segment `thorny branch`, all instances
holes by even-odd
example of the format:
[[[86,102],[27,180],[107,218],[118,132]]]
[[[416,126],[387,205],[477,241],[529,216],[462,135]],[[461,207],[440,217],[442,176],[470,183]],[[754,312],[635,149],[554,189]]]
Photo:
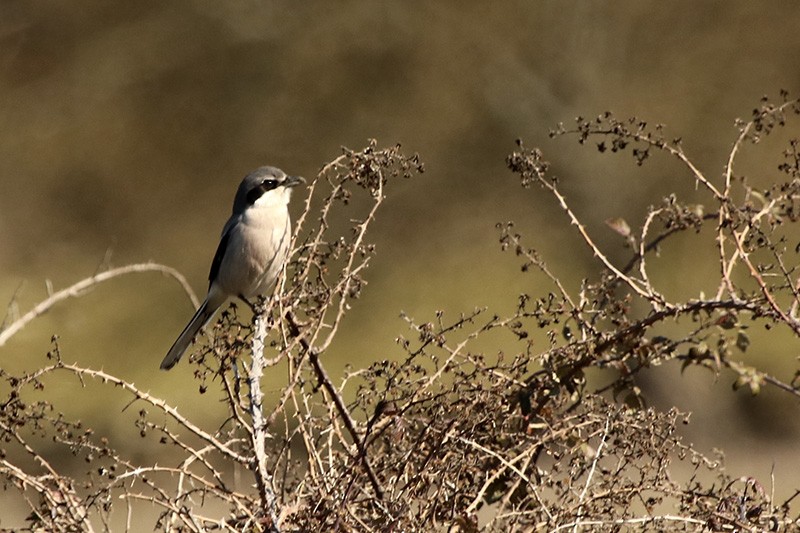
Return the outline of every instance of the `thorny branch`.
[[[10,338],[32,321],[46,312],[55,305],[69,298],[80,297],[96,285],[114,278],[132,273],[143,272],[160,272],[175,279],[181,286],[187,294],[195,308],[199,305],[197,298],[183,275],[173,268],[153,263],[129,265],[101,272],[93,276],[80,281],[65,289],[49,295],[49,297],[38,304],[26,314],[14,321],[0,331],[0,348],[4,345]]]

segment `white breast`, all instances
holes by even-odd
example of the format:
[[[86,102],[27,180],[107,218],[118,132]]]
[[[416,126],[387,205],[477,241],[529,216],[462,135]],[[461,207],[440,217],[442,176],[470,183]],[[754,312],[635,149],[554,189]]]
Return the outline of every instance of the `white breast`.
[[[220,288],[230,296],[240,296],[248,298],[267,292],[276,280],[287,257],[289,242],[291,235],[289,215],[284,203],[284,206],[268,205],[254,205],[247,209],[236,225],[232,228],[227,247],[217,279]]]

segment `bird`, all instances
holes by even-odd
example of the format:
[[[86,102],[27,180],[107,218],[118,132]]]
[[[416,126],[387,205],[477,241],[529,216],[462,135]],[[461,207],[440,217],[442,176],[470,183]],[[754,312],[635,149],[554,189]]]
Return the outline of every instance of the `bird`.
[[[291,225],[288,206],[293,188],[306,181],[301,177],[288,175],[276,167],[263,166],[246,175],[237,189],[230,217],[223,227],[221,238],[210,268],[208,292],[203,302],[167,353],[160,365],[161,370],[168,370],[177,364],[199,330],[205,326],[228,298],[239,298],[249,303],[247,299],[264,293],[274,284],[288,257],[291,234]]]

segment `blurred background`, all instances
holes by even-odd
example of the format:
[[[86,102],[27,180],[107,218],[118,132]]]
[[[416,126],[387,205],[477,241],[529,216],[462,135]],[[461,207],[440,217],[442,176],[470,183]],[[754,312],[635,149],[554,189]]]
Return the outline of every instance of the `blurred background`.
[[[0,142],[0,303],[9,304],[9,320],[46,297],[46,279],[57,291],[104,268],[153,260],[179,269],[202,296],[218,237],[241,176],[266,163],[307,177],[341,153],[340,146],[361,149],[370,138],[420,154],[427,171],[419,178],[394,183],[371,237],[378,251],[367,276],[369,285],[348,318],[327,363],[332,373],[401,354],[393,339],[409,331],[399,312],[428,321],[439,308],[453,316],[481,305],[500,315],[513,312],[520,291],[537,296],[551,289],[540,276],[520,273],[518,259],[500,251],[496,223],[510,220],[572,289],[598,268],[551,199],[536,189],[524,190],[504,165],[517,137],[544,150],[572,206],[610,257],[621,263],[629,257],[621,238],[602,222],[620,216],[637,228],[649,206],[671,191],[690,201],[708,202],[683,169],[660,154],[639,170],[630,155],[603,155],[568,138],[551,140],[547,134],[555,124],[608,111],[666,125],[668,138],[681,137],[687,153],[711,179],[718,179],[736,133],[734,118],[749,116],[762,94],[800,93],[800,13],[795,2],[693,1],[383,2],[39,2],[4,0],[0,4]],[[157,274],[135,274],[104,284],[82,298],[62,303],[0,348],[2,367],[15,371],[43,365],[52,334],[59,334],[64,359],[102,368],[166,398],[190,414],[215,418],[215,399],[200,413],[190,412],[198,390],[186,363],[167,373],[157,371],[160,360],[194,310],[177,283]],[[774,464],[776,496],[789,496],[800,480],[798,403],[784,394],[731,392],[732,377],[666,366],[644,377],[643,385],[656,406],[674,405],[694,413],[685,434],[702,452],[724,447],[732,475],[754,474],[767,486]],[[716,272],[712,235],[705,233],[669,244],[669,261],[654,266],[656,281],[674,299],[715,292]],[[789,335],[765,337],[754,331],[752,349],[741,357],[790,381],[800,343]],[[800,134],[800,122],[791,122],[778,140],[744,151],[741,170],[763,185],[775,180],[785,137]],[[108,434],[131,429],[119,406],[73,392],[63,393],[74,413]],[[276,376],[271,390],[278,391],[284,376]]]

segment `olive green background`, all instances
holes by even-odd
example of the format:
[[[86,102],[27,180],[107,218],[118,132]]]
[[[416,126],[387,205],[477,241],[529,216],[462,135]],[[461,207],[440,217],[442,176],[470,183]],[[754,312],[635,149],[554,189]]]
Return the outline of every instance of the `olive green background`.
[[[523,190],[503,162],[517,138],[543,149],[572,205],[602,248],[618,263],[628,259],[622,240],[602,223],[608,217],[623,217],[635,228],[650,206],[672,190],[687,201],[708,202],[681,167],[660,155],[640,169],[628,154],[603,155],[570,139],[548,139],[550,127],[609,110],[666,125],[669,138],[681,136],[686,151],[711,179],[718,179],[735,134],[734,118],[747,117],[763,93],[800,92],[800,10],[795,2],[710,1],[326,2],[160,2],[38,2],[2,0],[0,12],[0,303],[13,302],[23,313],[46,296],[45,279],[57,290],[106,267],[151,260],[180,269],[198,293],[205,291],[208,268],[239,179],[254,167],[268,163],[307,177],[340,153],[340,147],[361,148],[373,137],[382,145],[401,143],[408,153],[419,152],[427,170],[421,177],[392,184],[371,236],[379,250],[367,274],[369,285],[347,319],[335,349],[325,357],[332,372],[401,354],[393,338],[410,334],[399,312],[427,321],[440,308],[452,317],[481,305],[500,315],[512,312],[520,291],[539,296],[551,289],[539,275],[520,273],[518,259],[500,251],[495,223],[510,220],[573,289],[599,268],[552,200],[537,189]],[[100,286],[84,297],[61,304],[0,349],[1,366],[15,371],[43,364],[52,334],[59,334],[64,359],[107,370],[175,403],[187,414],[211,420],[221,412],[215,397],[198,401],[188,364],[166,373],[157,370],[161,358],[193,311],[177,284],[157,274],[137,274]],[[724,447],[734,475],[754,474],[768,487],[773,462],[777,495],[789,495],[799,484],[797,401],[769,390],[753,400],[746,391],[730,392],[732,377],[697,370],[681,375],[675,364],[644,376],[642,384],[655,406],[677,405],[694,413],[685,434],[703,451]],[[670,243],[653,265],[654,279],[672,299],[716,290],[713,240],[709,232]],[[63,389],[55,382],[50,394],[100,432],[126,432],[134,415],[121,415],[122,399],[106,400],[101,387]],[[753,332],[752,348],[741,358],[790,380],[799,342],[787,334]],[[745,151],[740,169],[765,185],[776,178],[782,142],[800,129],[796,120],[775,140]],[[150,446],[134,439],[133,454]],[[283,375],[268,385],[278,391]]]

